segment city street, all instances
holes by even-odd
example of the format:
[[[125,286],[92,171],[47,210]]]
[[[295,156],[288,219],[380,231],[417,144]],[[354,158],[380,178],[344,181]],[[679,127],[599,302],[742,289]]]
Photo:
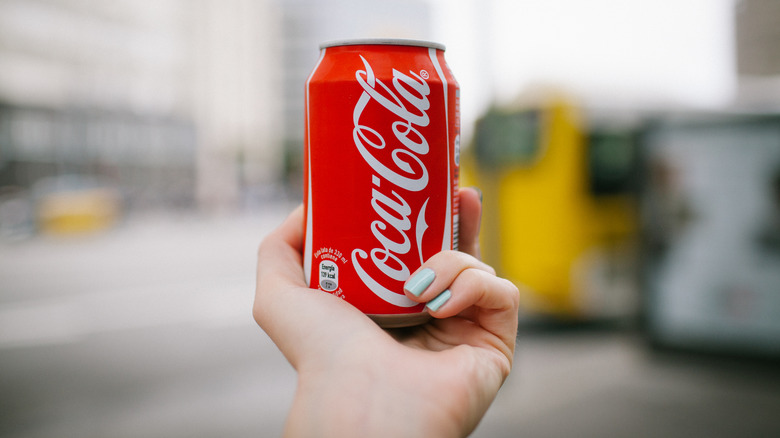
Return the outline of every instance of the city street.
[[[129,437],[279,437],[295,387],[295,373],[251,317],[256,248],[262,237],[282,219],[290,206],[279,206],[254,215],[205,219],[188,217],[156,216],[133,218],[110,232],[84,237],[59,238],[40,236],[22,242],[0,242],[0,436],[6,438],[78,437],[83,438]],[[520,331],[515,369],[473,437],[721,437],[780,436],[780,374],[773,365],[715,358],[652,352],[633,331],[594,327],[582,329]]]
[[[278,208],[258,217],[210,219],[155,217],[132,219],[115,230],[100,235],[66,238],[38,237],[29,241],[0,245],[0,425],[0,437],[171,437],[278,436],[295,386],[295,373],[251,318],[256,248],[262,237],[284,217],[284,209]]]

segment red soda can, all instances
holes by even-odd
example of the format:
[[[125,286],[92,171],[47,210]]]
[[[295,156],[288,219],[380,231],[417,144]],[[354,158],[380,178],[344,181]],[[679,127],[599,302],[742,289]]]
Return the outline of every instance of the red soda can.
[[[384,327],[412,326],[425,322],[429,317],[423,306],[407,298],[403,292],[403,284],[424,261],[442,250],[457,249],[460,128],[459,86],[446,64],[443,45],[423,41],[373,39],[343,41],[323,44],[318,62],[306,83],[305,98],[304,204],[305,212],[304,272],[308,285],[343,298]]]

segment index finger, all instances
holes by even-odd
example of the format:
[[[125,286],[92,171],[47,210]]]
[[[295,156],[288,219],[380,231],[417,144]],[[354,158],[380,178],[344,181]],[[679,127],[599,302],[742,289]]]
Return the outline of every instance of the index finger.
[[[285,220],[281,225],[264,239],[258,250],[258,268],[257,277],[258,287],[267,285],[265,283],[279,277],[287,281],[291,285],[306,287],[302,268],[303,226],[303,206],[299,205]]]
[[[479,234],[482,210],[481,194],[476,188],[462,188],[459,193],[459,211],[459,235],[460,239],[459,250],[479,259],[480,257],[479,238]]]

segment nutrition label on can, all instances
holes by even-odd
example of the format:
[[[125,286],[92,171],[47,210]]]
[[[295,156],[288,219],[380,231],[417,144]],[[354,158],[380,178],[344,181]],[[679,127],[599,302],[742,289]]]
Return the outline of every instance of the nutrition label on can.
[[[338,287],[338,265],[330,260],[323,260],[320,264],[319,269],[320,275],[320,279],[319,283],[321,288],[329,292],[335,291]]]
[[[321,248],[313,254],[315,260],[320,260],[317,271],[319,278],[318,283],[320,288],[325,291],[341,296],[341,292],[339,286],[339,265],[347,264],[347,260],[340,251],[332,248]]]

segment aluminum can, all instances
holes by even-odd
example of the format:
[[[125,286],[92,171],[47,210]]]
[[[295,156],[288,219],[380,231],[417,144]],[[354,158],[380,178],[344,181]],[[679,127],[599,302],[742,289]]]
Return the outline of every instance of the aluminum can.
[[[459,86],[446,64],[443,45],[423,41],[370,39],[333,42],[321,45],[320,57],[305,86],[304,206],[305,212],[303,263],[308,286],[342,297],[384,327],[400,327],[420,324],[430,319],[424,307],[407,298],[403,292],[403,284],[424,261],[442,250],[457,249],[460,130]]]

